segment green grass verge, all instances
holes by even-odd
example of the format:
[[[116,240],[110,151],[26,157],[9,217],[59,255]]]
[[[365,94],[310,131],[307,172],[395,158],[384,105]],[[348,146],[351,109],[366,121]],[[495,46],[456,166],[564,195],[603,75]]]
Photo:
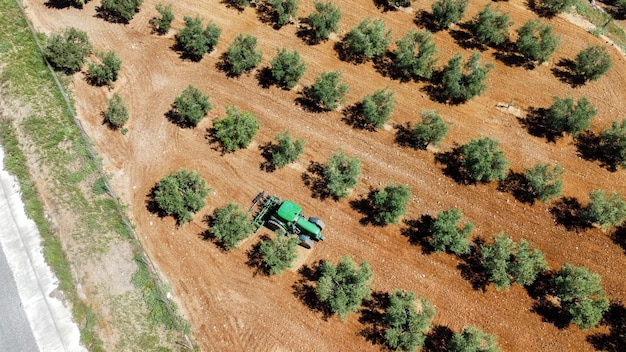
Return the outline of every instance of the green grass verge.
[[[606,13],[602,13],[592,8],[589,2],[585,0],[577,0],[575,4],[576,12],[587,19],[598,28],[590,32],[596,35],[604,34],[623,50],[626,51],[626,34],[623,28],[621,28],[617,22],[613,20],[610,14]]]
[[[141,247],[128,226],[125,214],[121,212],[118,204],[106,194],[105,177],[102,172],[102,163],[91,151],[91,142],[84,138],[76,125],[64,99],[44,61],[26,21],[15,0],[0,0],[0,92],[8,102],[15,101],[22,105],[14,108],[24,110],[0,120],[0,140],[5,150],[5,168],[18,178],[27,215],[35,222],[41,235],[45,258],[59,280],[59,286],[72,307],[74,317],[81,331],[81,343],[91,351],[104,351],[103,342],[96,334],[99,318],[94,312],[78,295],[69,260],[63,250],[60,238],[56,236],[45,216],[45,211],[29,170],[26,157],[20,148],[27,145],[30,154],[36,155],[36,160],[29,160],[45,167],[54,184],[46,190],[54,197],[55,205],[69,210],[76,215],[77,231],[73,236],[83,258],[98,258],[97,254],[106,253],[112,240],[124,240],[130,243],[134,252],[142,253]],[[173,301],[159,295],[166,291],[154,275],[148,275],[148,285],[139,286],[150,320],[145,322],[146,316],[130,318],[134,323],[129,325],[132,329],[151,327],[151,331],[140,331],[141,336],[154,336],[160,325],[188,334],[190,324],[176,314],[176,307]],[[150,344],[151,349],[146,349],[146,342],[140,340],[127,342],[126,350],[169,350],[163,347]],[[60,80],[66,83],[70,81],[70,76],[59,75]],[[44,38],[38,34],[41,43]],[[138,266],[139,273],[143,267]]]

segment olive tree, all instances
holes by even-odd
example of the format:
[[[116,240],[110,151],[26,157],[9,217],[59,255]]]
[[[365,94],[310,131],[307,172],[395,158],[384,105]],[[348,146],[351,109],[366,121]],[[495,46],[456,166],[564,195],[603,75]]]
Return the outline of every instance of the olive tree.
[[[155,203],[160,211],[167,215],[173,216],[179,224],[189,222],[192,218],[194,213],[201,209],[205,204],[204,198],[209,194],[210,188],[206,187],[206,183],[198,173],[182,168],[165,176],[156,184],[153,194]]]
[[[391,113],[395,105],[394,93],[386,87],[377,90],[372,94],[366,95],[363,99],[361,107],[361,112],[365,123],[370,126],[377,128],[383,127],[384,123],[388,121]]]
[[[272,240],[266,240],[262,241],[259,248],[259,252],[262,258],[263,264],[267,271],[271,275],[278,275],[291,266],[293,262],[297,257],[297,247],[300,241],[297,237],[291,236],[283,236],[279,235]]]
[[[79,71],[85,62],[85,57],[90,54],[92,50],[92,46],[86,32],[72,27],[68,27],[61,31],[53,33],[46,41],[44,51],[44,55],[51,65],[57,69],[62,70],[68,73],[73,73]]]
[[[513,24],[508,13],[503,13],[501,14],[496,11],[492,10],[490,4],[477,14],[475,18],[471,21],[469,26],[471,31],[479,43],[494,46],[500,45],[506,42],[509,38],[509,27]]]
[[[623,169],[626,168],[626,118],[619,123],[616,121],[612,121],[611,127],[601,132],[599,138],[599,148],[605,159],[610,166],[614,168],[621,166]]]
[[[344,37],[344,50],[348,57],[360,60],[369,60],[381,57],[384,53],[390,42],[391,32],[386,30],[384,22],[380,19],[365,18]]]
[[[185,25],[176,36],[177,44],[184,53],[194,60],[198,61],[207,53],[211,52],[218,42],[221,34],[221,29],[214,23],[211,20],[204,29],[202,25],[202,19],[200,16],[192,17],[185,16],[184,19]]]
[[[361,262],[359,269],[353,259],[344,255],[336,266],[327,261],[323,261],[319,269],[320,276],[316,286],[316,290],[320,300],[331,313],[336,313],[344,322],[349,312],[356,312],[364,299],[369,298],[371,293],[370,285],[373,278],[369,263],[365,261]]]
[[[306,68],[306,64],[301,58],[299,53],[294,50],[288,50],[284,48],[280,49],[277,49],[276,55],[270,62],[270,71],[273,79],[281,86],[290,89],[294,87],[303,75]]]
[[[543,11],[547,14],[552,16],[563,12],[571,7],[575,4],[575,0],[542,0],[539,9]]]
[[[554,279],[554,295],[559,298],[562,310],[570,316],[572,322],[584,330],[589,329],[594,327],[598,324],[609,307],[609,301],[606,293],[603,289],[601,283],[601,278],[598,274],[591,272],[585,267],[577,267],[567,263],[561,268]]]
[[[499,143],[498,141],[489,137],[477,139],[473,139],[462,147],[462,154],[460,162],[461,166],[473,182],[490,182],[496,180],[504,180],[509,167],[509,161],[504,157],[504,152],[498,149]]]
[[[293,18],[297,18],[297,11],[299,7],[299,0],[268,0],[267,2],[274,10],[275,20],[276,24],[280,27],[288,23]]]
[[[238,242],[250,236],[254,231],[254,226],[248,213],[240,208],[239,204],[232,202],[223,207],[215,209],[212,215],[210,233],[221,242],[225,249],[230,251],[237,247]]]
[[[442,73],[441,90],[442,94],[448,99],[454,102],[464,102],[476,96],[484,94],[487,88],[486,81],[489,72],[495,67],[490,63],[484,65],[480,63],[481,57],[478,52],[473,52],[468,61],[464,65],[462,56],[457,53],[451,58],[443,69]]]
[[[555,36],[552,26],[545,24],[541,24],[539,20],[535,19],[536,20],[529,20],[521,27],[517,29],[518,37],[516,41],[516,45],[519,52],[527,61],[534,61],[541,64],[549,60],[559,45],[559,38]]]
[[[590,199],[588,204],[581,214],[581,218],[589,224],[597,224],[606,230],[612,226],[620,226],[626,219],[626,203],[622,198],[621,194],[617,192],[613,192],[607,197],[605,190],[595,190],[590,193]]]
[[[437,52],[436,46],[432,41],[432,34],[427,31],[417,31],[411,30],[399,40],[396,43],[396,49],[393,58],[393,62],[396,73],[402,77],[417,79],[430,79],[434,70],[437,60],[434,56]]]
[[[305,97],[323,109],[328,111],[336,109],[340,103],[344,101],[349,88],[347,84],[341,80],[341,71],[334,71],[330,72],[322,72],[316,79],[313,85],[306,88],[303,93]]]
[[[150,23],[154,28],[155,32],[161,34],[165,34],[171,29],[171,24],[175,17],[172,11],[172,4],[162,5],[164,4],[157,4],[156,7],[157,12],[159,13],[161,17],[156,17],[151,19]]]
[[[236,106],[228,106],[226,109],[226,117],[221,119],[216,119],[214,122],[215,137],[222,145],[224,151],[228,153],[247,147],[257,133],[259,126],[256,116],[252,113],[247,111],[243,111]]]
[[[405,214],[407,204],[411,195],[411,190],[407,185],[390,183],[383,188],[371,193],[369,197],[372,206],[373,222],[378,225],[397,224],[401,216]]]
[[[430,328],[431,322],[435,315],[435,309],[425,298],[416,303],[415,293],[411,292],[395,290],[389,299],[389,306],[385,309],[384,318],[385,327],[384,338],[386,343],[391,349],[402,351],[411,351],[420,350],[424,345],[426,337],[426,331]]]
[[[249,34],[244,35],[239,33],[234,39],[229,46],[226,54],[230,68],[231,74],[238,76],[245,72],[247,72],[258,66],[262,58],[262,51],[257,50],[257,38]]]
[[[468,6],[469,0],[438,0],[431,4],[433,20],[436,26],[441,29],[447,29],[454,23],[456,23],[462,19]]]
[[[339,8],[330,1],[326,2],[315,2],[315,11],[309,15],[308,23],[313,33],[314,38],[319,41],[328,39],[331,32],[336,32],[338,29],[338,24],[342,16]]]
[[[195,127],[206,115],[208,111],[212,109],[212,105],[209,100],[209,96],[202,93],[199,89],[192,85],[190,85],[183,90],[179,96],[177,96],[173,105],[174,113],[172,116],[173,121],[182,127]]]
[[[445,122],[436,110],[422,110],[421,115],[422,121],[415,123],[411,131],[411,136],[416,147],[424,149],[430,144],[437,145],[446,135],[448,128]]]
[[[517,283],[523,286],[532,285],[540,272],[547,269],[547,265],[542,252],[537,249],[532,248],[529,242],[521,240],[519,244],[516,243],[502,232],[494,238],[493,244],[482,245],[480,250],[482,265],[490,281],[494,283],[496,289],[508,289],[512,283]]]
[[[129,113],[128,109],[123,101],[123,98],[118,93],[114,93],[112,97],[107,100],[107,108],[104,112],[104,119],[112,128],[117,129],[123,126],[129,118]]]
[[[271,153],[272,157],[272,164],[279,168],[281,168],[288,164],[292,163],[298,159],[304,150],[304,142],[301,138],[294,141],[288,131],[284,131],[284,132],[275,136],[275,138],[278,144],[272,147]]]
[[[344,198],[349,194],[348,189],[353,188],[358,183],[358,179],[361,171],[361,162],[357,157],[349,158],[342,149],[339,149],[329,158],[323,168],[322,173],[323,178],[326,184],[326,188],[331,195],[337,198]]]
[[[532,168],[525,170],[525,177],[528,183],[529,190],[531,194],[542,202],[546,202],[561,195],[563,182],[562,177],[564,170],[560,165],[556,165],[550,169],[550,164],[540,164],[538,163]]]
[[[465,327],[461,333],[454,333],[448,344],[447,351],[450,352],[499,352],[500,350],[497,343],[497,339],[492,335],[485,333],[481,329],[471,326]]]
[[[115,81],[117,80],[119,71],[121,66],[121,60],[114,51],[109,51],[104,53],[100,52],[96,54],[100,62],[90,62],[88,65],[88,76],[90,81],[94,84],[99,86],[102,85],[107,85],[112,86]]]
[[[580,133],[588,130],[591,125],[591,120],[596,116],[597,112],[596,108],[584,97],[580,98],[575,105],[572,97],[567,97],[563,99],[558,97],[553,97],[553,104],[546,112],[545,116],[546,126],[551,133],[561,134],[565,132],[577,137]]]
[[[454,208],[439,212],[430,229],[431,235],[430,244],[437,253],[444,252],[450,252],[459,255],[469,253],[471,248],[468,238],[473,230],[474,226],[473,222],[468,222],[460,228],[460,222],[463,216],[459,209]]]
[[[139,10],[139,9],[142,4],[143,0],[102,0],[101,3],[100,10],[104,12],[109,19],[126,23],[130,21]]]
[[[611,60],[605,46],[588,46],[588,47],[580,51],[575,58],[573,68],[573,72],[584,81],[595,81],[604,75],[612,66]]]

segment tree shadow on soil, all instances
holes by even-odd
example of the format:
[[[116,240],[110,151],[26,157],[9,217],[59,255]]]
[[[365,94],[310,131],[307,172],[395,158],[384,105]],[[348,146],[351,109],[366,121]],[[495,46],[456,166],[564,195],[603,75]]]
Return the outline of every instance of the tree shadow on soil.
[[[470,29],[470,23],[462,23],[457,25],[462,29],[450,29],[449,32],[451,36],[460,47],[467,50],[477,50],[482,52],[487,50],[487,46],[477,41],[475,37],[471,34]]]
[[[421,10],[416,13],[416,15],[414,20],[414,24],[419,27],[424,28],[434,34],[438,32],[443,30],[444,28],[439,27],[436,23],[433,14],[425,10]]]
[[[542,321],[550,323],[559,329],[565,329],[570,325],[571,317],[564,311],[561,308],[554,296],[554,279],[558,272],[554,270],[546,270],[539,273],[535,281],[532,285],[524,286],[529,296],[535,300],[532,307],[531,311],[538,314],[542,317]]]
[[[626,225],[623,225],[619,227],[610,235],[611,240],[617,245],[621,247],[624,252],[625,256],[626,254]]]
[[[163,211],[156,200],[156,195],[157,185],[155,185],[149,192],[146,196],[146,207],[149,213],[157,215],[160,219],[164,218],[169,215],[164,211]]]
[[[568,84],[573,88],[575,88],[585,85],[585,78],[581,76],[574,73],[575,64],[573,60],[564,58],[559,61],[556,66],[551,69],[552,73],[562,82]]]
[[[624,351],[624,346],[626,346],[626,309],[621,303],[612,303],[602,319],[601,324],[609,327],[610,331],[609,333],[597,333],[587,336],[587,340],[597,351],[620,352]]]
[[[364,55],[352,53],[347,46],[344,40],[336,42],[333,46],[333,48],[337,53],[340,60],[355,65],[363,64],[368,60]],[[378,61],[378,59],[373,59],[374,62]]]
[[[172,46],[169,48],[172,50],[177,53],[178,53],[180,59],[186,61],[196,62],[200,62],[204,56],[204,53],[203,55],[199,55],[193,54],[185,50],[183,46],[176,40]],[[207,54],[210,53],[215,50],[214,48],[207,52]]]
[[[292,285],[293,295],[312,311],[316,313],[321,313],[323,320],[328,320],[333,314],[328,308],[328,307],[321,302],[317,293],[315,284],[319,279],[321,275],[319,271],[321,260],[311,266],[305,265],[300,268],[298,272],[301,276],[299,280]]]
[[[265,2],[260,2],[256,7],[256,11],[257,17],[261,23],[267,24],[271,24],[273,29],[277,30],[281,28],[277,23],[277,18],[276,11],[270,6]]]
[[[487,287],[490,283],[489,278],[482,264],[481,246],[485,243],[483,239],[477,237],[474,241],[469,254],[461,255],[458,257],[463,261],[457,265],[457,269],[459,269],[461,277],[469,282],[474,290],[485,292]]]
[[[405,227],[401,228],[401,235],[408,238],[410,244],[415,245],[420,245],[421,247],[422,254],[427,255],[433,253],[434,250],[430,243],[430,239],[432,234],[432,227],[435,219],[431,216],[427,214],[423,214],[419,219],[406,219],[402,221]]]
[[[339,200],[332,196],[328,190],[327,183],[323,176],[323,172],[324,168],[322,164],[314,161],[311,161],[305,172],[301,176],[304,185],[310,189],[312,193],[312,197],[322,200],[322,201],[332,197],[335,200]]]
[[[372,132],[376,132],[376,126],[373,125],[366,120],[362,112],[363,110],[363,102],[358,102],[353,105],[351,105],[343,109],[342,113],[343,115],[342,121],[353,128],[366,131]]]
[[[308,94],[310,87],[305,87],[299,94],[300,96],[295,99],[295,103],[302,107],[303,110],[307,112],[318,113],[326,112],[326,110],[321,107],[318,103],[311,99],[310,99]]]
[[[211,214],[206,214],[201,222],[205,223],[208,227],[208,228],[200,233],[199,233],[198,237],[205,241],[210,241],[214,243],[223,253],[227,253],[229,251],[224,242],[218,239],[211,230],[215,224],[216,218]]]
[[[192,122],[184,121],[182,120],[177,110],[172,106],[169,111],[166,112],[164,116],[165,116],[168,121],[176,125],[181,128],[193,128],[197,126],[191,123]]]
[[[418,141],[414,136],[413,131],[413,127],[409,121],[404,124],[395,124],[394,127],[396,130],[396,132],[394,140],[399,146],[411,148],[417,150],[426,150],[428,145],[429,144],[419,143]]]
[[[237,78],[241,76],[243,74],[235,74],[233,71],[233,66],[228,55],[228,52],[223,52],[220,56],[219,60],[216,62],[215,66],[217,70],[223,72],[226,76],[228,78]]]
[[[384,77],[387,77],[391,79],[400,81],[402,83],[406,83],[412,81],[418,82],[421,81],[426,81],[426,79],[415,78],[410,75],[406,75],[400,72],[397,68],[394,62],[396,56],[395,52],[388,50],[387,49],[384,55],[373,62],[374,69],[380,74]]]
[[[112,11],[107,10],[101,6],[96,6],[96,14],[93,16],[100,19],[102,19],[107,22],[119,24],[129,24],[129,20],[128,20],[124,18],[119,14]]]
[[[517,49],[516,43],[509,40],[502,44],[496,47],[497,50],[493,53],[494,58],[501,62],[509,67],[521,67],[527,70],[532,70],[536,67],[535,62],[529,60],[520,54]]]
[[[296,32],[296,36],[302,40],[306,44],[311,46],[316,45],[324,41],[326,41],[329,39],[324,39],[316,38],[315,32],[310,25],[310,21],[308,17],[306,18],[300,18],[299,20],[300,26]]]
[[[588,161],[598,161],[603,168],[610,172],[616,172],[618,168],[618,163],[617,156],[603,151],[600,145],[600,136],[588,130],[587,132],[580,134],[575,140],[578,156]]]
[[[512,195],[520,202],[532,205],[535,203],[536,198],[530,190],[528,181],[525,175],[518,172],[510,171],[505,179],[499,182],[497,190],[501,192],[509,193]]]
[[[45,7],[56,9],[64,9],[69,7],[73,7],[81,9],[84,7],[82,6],[77,5],[74,1],[70,0],[49,0],[44,3]]]
[[[529,107],[527,113],[526,118],[519,117],[518,120],[522,126],[526,128],[529,134],[537,137],[544,138],[549,142],[555,143],[558,138],[562,136],[562,132],[555,131],[550,128],[548,124],[546,119],[547,109],[541,108]]]
[[[566,230],[579,232],[584,230],[590,226],[582,219],[580,215],[583,209],[583,208],[578,199],[571,197],[562,197],[554,202],[550,212],[554,218],[556,223],[566,228]]]
[[[260,86],[264,89],[269,89],[272,85],[277,84],[276,80],[274,79],[272,75],[271,68],[269,67],[265,67],[257,71],[255,78],[257,79],[257,80]]]
[[[363,302],[360,311],[359,323],[364,324],[364,329],[359,332],[359,335],[363,337],[368,341],[376,345],[384,345],[386,344],[384,336],[387,325],[384,321],[385,311],[390,305],[390,297],[388,293],[377,291],[378,292],[373,292],[370,299]]]
[[[242,12],[245,10],[245,7],[240,6],[238,2],[235,0],[220,0],[220,3],[225,5],[227,8],[231,8],[236,10],[241,13]],[[250,2],[250,6],[253,7],[257,6],[256,5],[256,3],[252,2]]]
[[[253,269],[253,277],[259,275],[268,276],[270,275],[269,270],[264,263],[262,255],[260,251],[261,245],[264,241],[269,241],[270,239],[269,235],[263,234],[260,238],[258,242],[249,250],[247,252],[247,259],[246,264],[249,268]]]
[[[349,203],[352,209],[363,215],[359,222],[363,227],[369,224],[376,226],[385,226],[386,224],[380,222],[375,220],[376,210],[371,200],[375,192],[379,191],[370,186],[368,193],[366,195],[362,195],[358,198],[350,201]]]
[[[270,141],[264,144],[259,146],[259,150],[261,151],[261,156],[265,160],[260,163],[260,170],[270,173],[276,171],[276,165],[272,161],[274,152],[277,145]]]
[[[466,185],[474,183],[471,179],[468,174],[464,169],[461,164],[461,158],[463,154],[461,146],[456,146],[451,151],[436,153],[435,156],[435,162],[444,166],[442,170],[444,174],[452,179],[457,183],[462,185]]]
[[[421,351],[426,352],[444,352],[448,351],[448,344],[452,337],[454,333],[449,327],[441,325],[432,326],[426,337],[425,341],[424,346]]]

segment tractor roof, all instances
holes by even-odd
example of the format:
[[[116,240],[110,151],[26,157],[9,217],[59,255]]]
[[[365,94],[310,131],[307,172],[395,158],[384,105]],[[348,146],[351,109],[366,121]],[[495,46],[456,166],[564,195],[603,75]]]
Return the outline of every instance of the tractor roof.
[[[281,205],[277,211],[277,215],[284,220],[289,222],[294,221],[298,217],[302,210],[300,206],[290,201],[286,200]]]

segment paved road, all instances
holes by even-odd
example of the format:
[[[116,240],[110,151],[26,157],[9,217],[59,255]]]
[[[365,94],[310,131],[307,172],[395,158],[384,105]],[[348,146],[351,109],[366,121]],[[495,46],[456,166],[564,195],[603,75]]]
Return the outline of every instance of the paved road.
[[[34,222],[26,217],[16,182],[4,169],[4,153],[0,148],[0,306],[0,352],[37,352],[63,352],[86,351],[79,343],[80,334],[77,326],[73,322],[69,309],[58,299],[54,298],[58,281],[44,260],[41,245],[41,239]]]

